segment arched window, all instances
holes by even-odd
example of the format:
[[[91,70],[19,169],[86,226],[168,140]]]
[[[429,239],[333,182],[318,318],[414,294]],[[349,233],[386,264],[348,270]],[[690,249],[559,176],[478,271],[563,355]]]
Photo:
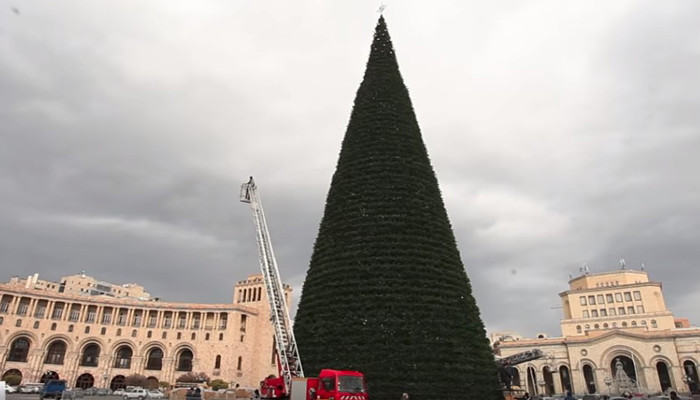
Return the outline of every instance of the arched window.
[[[56,323],[52,323],[51,328],[49,328],[53,331],[55,331],[57,326],[57,324]]]
[[[151,338],[152,336],[152,331],[148,330],[150,331],[147,331],[147,338]]]
[[[237,366],[237,370],[240,371],[242,370],[242,357],[240,356],[238,357]]]
[[[74,325],[70,324],[72,325],[69,325],[68,330],[69,334],[71,331],[72,333],[74,329]]]
[[[600,328],[599,324],[595,324],[594,327],[594,329],[599,329]]]
[[[222,341],[224,336],[224,335],[225,334],[221,333],[219,335],[219,340]]]
[[[578,333],[582,333],[582,329],[581,325],[577,325],[576,328],[576,332]]]
[[[177,371],[192,371],[192,364],[193,354],[191,350],[187,349],[181,351],[178,357],[177,366]]]
[[[106,333],[106,329],[107,328],[103,327],[102,326],[100,334],[103,335],[107,334]]]
[[[604,323],[603,326],[604,329],[608,329],[609,327],[608,323]]]
[[[165,330],[162,334],[162,339],[167,339],[167,333]]]
[[[651,320],[651,326],[652,328],[656,328],[658,327],[657,324],[656,320]]]
[[[205,335],[205,339],[207,342],[210,338],[210,335],[211,334],[207,333]]]
[[[627,322],[622,322],[621,326],[623,327],[627,327]]]
[[[66,350],[66,346],[65,342],[61,341],[55,341],[49,346],[44,362],[47,364],[62,365],[64,361],[64,358]]]
[[[35,321],[33,327],[34,329],[38,329],[40,325],[39,321]]]
[[[8,354],[7,361],[26,362],[30,346],[29,340],[23,337],[21,337],[14,340],[10,346],[10,350]]]
[[[221,361],[221,355],[217,355],[215,359],[215,362],[214,369],[220,369]]]
[[[162,370],[162,365],[163,351],[159,348],[153,348],[148,354],[146,365],[145,369],[150,370]]]
[[[132,330],[131,336],[134,337],[138,336],[137,335],[137,330],[133,329],[135,330]]]
[[[130,363],[133,353],[132,349],[127,346],[121,346],[117,351],[115,359],[114,368],[118,368],[129,369],[130,367]]]
[[[93,343],[88,345],[83,349],[83,353],[81,357],[80,364],[82,366],[98,366],[99,355],[100,353],[100,348],[98,344]]]
[[[636,321],[632,321],[631,324],[631,326],[637,326],[637,322]]]
[[[84,332],[85,334],[89,334],[90,332],[90,326],[86,326]]]
[[[116,336],[121,336],[122,332],[122,329],[120,328],[118,328],[116,332]]]
[[[195,340],[196,338],[196,333],[193,332],[191,335],[191,340]]]
[[[21,319],[17,319],[16,322],[16,327],[21,327],[22,323],[22,320]]]
[[[176,338],[179,340],[183,337],[182,336],[181,332],[177,332]]]

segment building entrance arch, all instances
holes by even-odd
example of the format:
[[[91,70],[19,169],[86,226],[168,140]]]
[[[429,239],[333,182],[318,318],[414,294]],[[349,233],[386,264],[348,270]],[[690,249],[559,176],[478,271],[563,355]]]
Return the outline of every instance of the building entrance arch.
[[[700,383],[698,375],[697,368],[694,362],[690,360],[686,360],[683,364],[684,376],[684,380],[688,385],[689,391],[692,393],[696,393],[700,392]]]
[[[126,386],[125,380],[125,376],[123,375],[116,375],[112,380],[110,384],[110,389],[113,391],[119,389],[124,389]]]
[[[656,369],[659,382],[661,389],[661,391],[665,393],[667,390],[673,386],[668,366],[666,362],[662,361],[658,361],[656,364]]]
[[[84,373],[77,378],[76,382],[75,387],[78,387],[82,389],[86,389],[94,386],[94,378],[92,375],[88,373]]]
[[[19,381],[18,384],[22,382],[22,377],[23,379],[22,372],[18,369],[10,369],[3,373],[2,378],[3,382],[8,380],[7,378],[11,376],[15,376],[19,377]]]
[[[613,380],[611,385],[613,390],[618,393],[637,393],[641,392],[636,368],[636,364],[633,359],[626,355],[617,355],[611,362],[610,368]]]
[[[152,376],[149,376],[146,381],[146,388],[149,389],[157,389],[159,385],[159,381],[156,377]]]

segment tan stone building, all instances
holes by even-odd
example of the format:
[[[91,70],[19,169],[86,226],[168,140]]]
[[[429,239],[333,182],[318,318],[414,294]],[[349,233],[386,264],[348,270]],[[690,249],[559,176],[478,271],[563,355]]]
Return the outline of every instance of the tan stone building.
[[[24,382],[38,382],[50,377],[66,379],[71,387],[121,387],[126,376],[139,373],[155,383],[162,381],[174,384],[182,374],[203,372],[213,379],[220,379],[246,387],[255,387],[266,375],[278,373],[273,350],[273,331],[269,318],[270,312],[261,275],[254,275],[235,284],[232,302],[224,304],[200,304],[153,301],[143,287],[134,284],[112,285],[81,274],[62,278],[60,282],[39,281],[36,275],[25,280],[17,278],[0,285],[0,371],[2,375],[19,374]],[[285,286],[288,301],[292,288]]]
[[[623,269],[592,274],[586,268],[581,275],[569,280],[569,289],[559,294],[562,302],[563,316],[561,323],[562,337],[552,338],[540,334],[536,340],[506,335],[492,334],[502,340],[493,340],[497,355],[504,357],[533,349],[540,349],[546,356],[537,360],[520,364],[511,369],[513,384],[522,387],[531,394],[562,394],[567,388],[578,394],[589,393],[618,394],[625,391],[650,394],[674,390],[685,392],[699,392],[697,365],[700,360],[700,328],[691,327],[687,319],[676,319],[666,307],[660,282],[649,281],[647,272]]]

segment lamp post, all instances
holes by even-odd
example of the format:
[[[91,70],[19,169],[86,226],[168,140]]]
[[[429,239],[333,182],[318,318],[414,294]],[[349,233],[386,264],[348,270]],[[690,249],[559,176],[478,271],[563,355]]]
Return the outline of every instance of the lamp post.
[[[686,384],[688,388],[688,392],[692,392],[691,385],[693,382],[693,378],[687,375],[683,375],[682,379],[685,384],[686,382]]]
[[[604,380],[604,382],[608,388],[608,389],[609,394],[613,394],[611,392],[611,386],[613,382],[613,380],[610,376],[606,376]]]

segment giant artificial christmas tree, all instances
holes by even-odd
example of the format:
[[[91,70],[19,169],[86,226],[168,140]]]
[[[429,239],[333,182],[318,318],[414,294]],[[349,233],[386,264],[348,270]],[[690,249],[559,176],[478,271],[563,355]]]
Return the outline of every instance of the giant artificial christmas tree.
[[[408,392],[412,400],[499,399],[497,372],[481,318],[463,265],[406,87],[402,80],[384,18],[380,16],[363,81],[359,88],[327,199],[325,210],[301,296],[294,327],[306,375],[316,374],[321,368],[354,369],[365,372],[373,400],[398,400],[403,392]]]

